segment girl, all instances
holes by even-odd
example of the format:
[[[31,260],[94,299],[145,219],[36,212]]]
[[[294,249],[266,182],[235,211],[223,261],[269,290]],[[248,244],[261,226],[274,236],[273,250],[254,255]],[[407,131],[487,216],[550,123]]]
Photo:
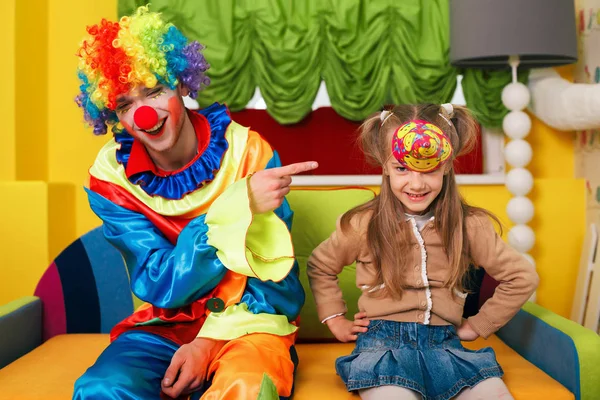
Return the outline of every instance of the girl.
[[[357,340],[354,352],[336,360],[336,369],[350,391],[357,390],[363,399],[493,399],[513,399],[501,379],[503,373],[491,348],[473,351],[464,348],[460,341],[489,336],[509,321],[533,293],[539,281],[532,264],[503,241],[495,231],[490,218],[498,220],[485,210],[467,205],[459,194],[452,161],[473,146],[477,124],[464,107],[430,105],[402,105],[374,115],[366,120],[361,129],[360,141],[367,157],[382,167],[383,177],[380,194],[374,199],[345,213],[338,222],[336,231],[313,252],[308,262],[308,275],[320,318],[340,342]],[[462,317],[466,294],[463,289],[464,279],[471,263],[482,268],[500,283],[493,297],[482,306],[478,314],[463,321]],[[345,319],[346,307],[336,278],[345,266],[356,262],[356,284],[363,291],[358,304],[360,312],[351,320]]]

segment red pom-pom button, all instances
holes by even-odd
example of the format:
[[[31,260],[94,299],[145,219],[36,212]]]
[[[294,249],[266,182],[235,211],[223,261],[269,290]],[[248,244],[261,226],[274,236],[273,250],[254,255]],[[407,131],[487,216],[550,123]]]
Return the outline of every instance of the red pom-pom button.
[[[140,129],[144,130],[148,130],[154,127],[158,122],[158,115],[156,111],[152,107],[148,106],[142,106],[135,111],[134,118],[134,122]]]

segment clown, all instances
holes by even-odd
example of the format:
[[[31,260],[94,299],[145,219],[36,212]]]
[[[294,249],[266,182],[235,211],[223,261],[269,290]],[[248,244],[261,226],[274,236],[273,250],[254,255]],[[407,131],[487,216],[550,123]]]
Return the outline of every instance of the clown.
[[[201,52],[201,44],[189,41],[177,28],[143,6],[132,15],[117,22],[103,21],[87,29],[88,35],[80,46],[78,75],[82,85],[76,100],[96,135],[112,130],[113,136],[100,151],[91,169],[86,190],[92,210],[102,219],[105,238],[121,252],[129,272],[132,292],[146,304],[112,329],[110,346],[75,384],[74,398],[114,399],[123,397],[147,399],[191,394],[192,398],[256,399],[259,393],[276,391],[282,397],[291,396],[296,359],[294,344],[299,312],[304,302],[304,292],[300,283],[289,232],[292,214],[284,196],[288,193],[292,175],[315,168],[317,163],[309,162],[281,167],[277,153],[256,133],[232,121],[225,106],[216,104],[198,112],[185,109],[182,96],[196,97],[208,80],[204,73],[209,67]]]

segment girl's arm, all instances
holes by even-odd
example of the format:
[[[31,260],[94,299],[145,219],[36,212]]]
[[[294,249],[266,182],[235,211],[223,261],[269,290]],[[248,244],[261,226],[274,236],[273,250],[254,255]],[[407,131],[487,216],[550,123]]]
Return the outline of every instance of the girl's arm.
[[[467,225],[472,259],[475,264],[484,268],[487,273],[499,283],[492,297],[486,301],[477,314],[468,319],[469,325],[481,336],[486,338],[506,324],[519,310],[531,296],[537,287],[539,279],[534,266],[518,252],[506,243],[496,232],[490,219],[484,215],[470,217]]]
[[[345,233],[341,228],[339,218],[334,233],[314,250],[307,263],[307,272],[311,289],[315,299],[318,315],[321,321],[335,315],[345,314],[347,310],[338,281],[337,275],[342,271],[344,267],[351,264],[357,259],[360,246],[360,236],[352,224]]]

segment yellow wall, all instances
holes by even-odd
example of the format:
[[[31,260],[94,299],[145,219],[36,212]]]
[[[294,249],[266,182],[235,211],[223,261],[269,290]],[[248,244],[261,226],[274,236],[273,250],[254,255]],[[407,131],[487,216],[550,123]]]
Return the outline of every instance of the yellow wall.
[[[49,55],[48,86],[53,99],[48,105],[49,114],[48,151],[49,178],[51,182],[68,182],[76,185],[74,206],[76,211],[75,232],[80,235],[99,225],[99,221],[89,209],[83,187],[84,180],[97,152],[108,139],[107,136],[94,136],[89,128],[84,124],[83,115],[74,102],[79,83],[76,75],[77,59],[75,53],[85,33],[85,27],[97,23],[103,18],[114,20],[117,18],[117,4],[116,0],[106,1],[91,1],[71,2],[67,8],[62,0],[47,0],[49,13],[48,35]]]
[[[15,26],[15,58],[17,67],[15,72],[16,82],[15,108],[16,176],[18,180],[36,180],[47,181],[48,175],[47,126],[48,118],[48,45],[45,39],[48,31],[47,6],[47,0],[34,0],[30,1],[16,1]]]
[[[97,23],[102,17],[116,19],[116,0],[97,2],[73,2],[64,8],[64,2],[56,0],[37,0],[27,3],[5,0],[0,3],[0,12],[8,16],[0,28],[3,52],[16,62],[0,63],[1,76],[16,79],[5,79],[4,94],[0,99],[0,114],[4,123],[3,145],[0,149],[0,193],[11,193],[0,198],[1,252],[10,260],[10,267],[1,267],[0,304],[19,296],[31,294],[35,283],[49,262],[67,245],[78,236],[98,225],[99,221],[89,209],[82,187],[90,164],[107,137],[95,137],[84,124],[81,112],[74,103],[78,83],[75,74],[77,59],[74,55],[86,25]],[[554,131],[535,119],[528,139],[534,150],[534,159],[529,167],[536,178],[532,199],[536,207],[536,216],[531,225],[536,231],[536,245],[533,251],[542,280],[538,293],[538,302],[563,316],[569,313],[583,232],[584,194],[583,182],[573,178],[573,134]],[[465,186],[460,189],[470,202],[490,209],[508,223],[504,207],[511,196],[503,185],[489,186]],[[42,58],[35,66],[28,57],[26,45],[41,46]],[[16,218],[26,210],[24,203],[31,195],[36,211],[27,215],[24,221]],[[38,74],[37,86],[27,82],[25,72]],[[48,13],[26,14],[25,5]],[[34,103],[39,110],[32,114],[31,107]],[[27,88],[26,92],[17,94],[17,89]],[[38,99],[30,93],[42,93]],[[1,182],[18,180],[10,185]],[[24,182],[33,179],[40,182]]]
[[[0,146],[0,181],[5,180],[14,180],[16,176],[15,144],[15,62],[0,62],[0,74],[3,78],[2,87],[3,87],[2,96],[0,96],[0,121],[2,121],[2,146]],[[6,16],[0,26],[0,47],[4,56],[10,61],[15,59],[15,4],[16,0],[4,0],[0,2],[0,15]]]

